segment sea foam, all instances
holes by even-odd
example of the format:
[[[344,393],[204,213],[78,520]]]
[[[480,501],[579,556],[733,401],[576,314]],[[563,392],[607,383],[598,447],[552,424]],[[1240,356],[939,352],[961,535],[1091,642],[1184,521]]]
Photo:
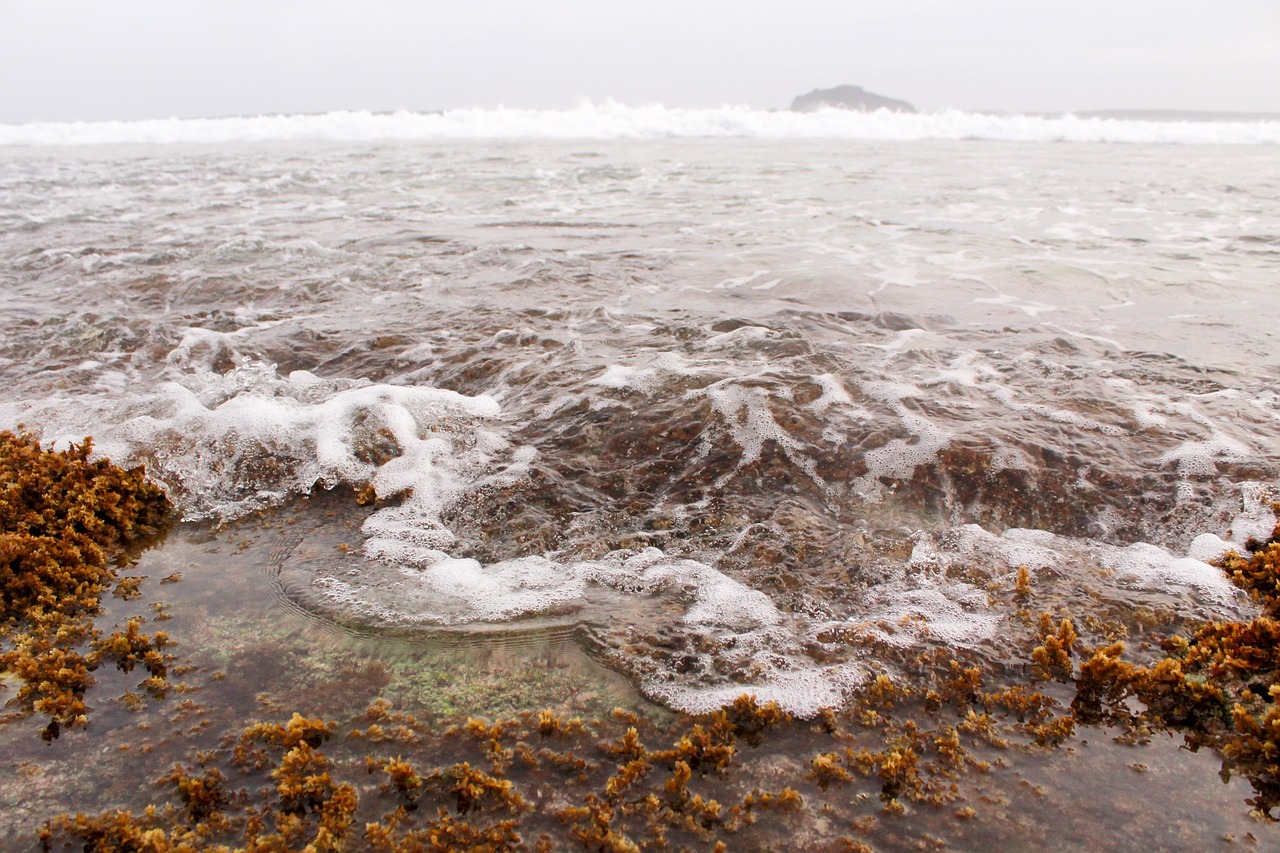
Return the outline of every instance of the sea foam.
[[[867,113],[829,109],[811,113],[758,110],[736,105],[707,109],[668,108],[660,105],[630,106],[611,101],[563,110],[541,110],[505,108],[383,113],[348,111],[322,114],[94,122],[41,122],[0,126],[0,145],[59,145],[161,143],[218,143],[275,140],[391,141],[396,140],[724,138],[895,140],[992,140],[1034,142],[1074,142],[1218,144],[1280,144],[1280,122],[1175,122],[1088,117],[979,114],[953,110],[906,115],[883,110]]]

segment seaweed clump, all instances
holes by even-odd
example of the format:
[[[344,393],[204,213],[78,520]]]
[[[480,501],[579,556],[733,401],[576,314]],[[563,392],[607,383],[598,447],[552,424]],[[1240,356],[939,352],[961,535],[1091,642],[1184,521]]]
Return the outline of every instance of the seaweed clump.
[[[1072,704],[1073,715],[1080,723],[1122,725],[1133,739],[1141,739],[1153,728],[1182,730],[1190,748],[1212,747],[1224,758],[1223,778],[1239,773],[1248,779],[1257,795],[1249,801],[1258,815],[1270,818],[1280,803],[1280,522],[1265,542],[1249,541],[1245,554],[1230,551],[1217,561],[1231,581],[1250,594],[1264,612],[1250,621],[1214,621],[1203,624],[1188,636],[1171,635],[1162,642],[1163,656],[1146,667],[1124,661],[1125,645],[1119,642],[1083,652],[1075,682],[1076,694]],[[1058,644],[1052,654],[1058,676],[1070,675],[1070,642]],[[1129,699],[1138,699],[1146,709],[1136,711]],[[1036,658],[1043,665],[1044,654]]]
[[[0,439],[0,673],[13,673],[22,683],[12,704],[51,718],[43,736],[56,737],[60,727],[85,722],[88,710],[83,697],[93,680],[90,672],[110,658],[126,671],[141,662],[155,679],[162,680],[169,660],[161,650],[168,640],[161,631],[150,636],[138,631],[139,623],[130,623],[124,631],[102,640],[92,625],[105,589],[117,578],[111,560],[128,548],[158,533],[169,516],[170,503],[161,489],[147,480],[142,469],[125,470],[104,459],[91,461],[91,439],[61,451],[44,450],[33,435],[2,431]]]

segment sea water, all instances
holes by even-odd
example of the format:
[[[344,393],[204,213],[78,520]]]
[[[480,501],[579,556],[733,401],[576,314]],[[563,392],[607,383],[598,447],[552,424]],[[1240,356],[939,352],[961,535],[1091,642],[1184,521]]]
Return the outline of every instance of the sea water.
[[[583,649],[655,703],[705,713],[747,691],[803,716],[844,703],[884,662],[883,648],[966,647],[998,662],[1013,654],[1008,613],[988,591],[1027,570],[1042,594],[1098,618],[1158,609],[1187,618],[1245,618],[1253,608],[1206,560],[1269,531],[1280,441],[1274,297],[1280,248],[1280,134],[1274,125],[1189,124],[949,115],[911,117],[632,110],[614,105],[555,114],[499,111],[439,115],[359,115],[0,128],[0,425],[34,430],[55,446],[93,435],[98,452],[125,466],[144,464],[190,522],[227,522],[325,490],[345,491],[361,527],[349,552],[278,548],[274,568],[295,607],[367,632],[571,631]]]

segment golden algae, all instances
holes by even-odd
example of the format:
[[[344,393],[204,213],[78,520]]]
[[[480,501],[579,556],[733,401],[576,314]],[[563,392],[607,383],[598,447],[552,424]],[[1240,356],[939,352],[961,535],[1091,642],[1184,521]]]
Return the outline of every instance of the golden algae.
[[[13,703],[51,719],[45,736],[56,737],[60,727],[85,722],[88,712],[83,696],[93,681],[91,673],[105,660],[113,660],[126,672],[141,663],[151,675],[151,686],[160,689],[170,659],[161,650],[168,641],[162,631],[149,636],[140,631],[140,621],[131,621],[124,630],[102,639],[93,624],[104,591],[118,576],[110,560],[127,547],[154,535],[164,525],[171,506],[161,489],[147,481],[141,469],[126,471],[105,460],[90,461],[92,446],[90,439],[61,451],[44,450],[33,435],[0,431],[0,638],[3,642],[0,671],[14,674],[21,683]],[[125,578],[116,589],[126,599],[136,591],[137,579]]]
[[[165,720],[152,708],[129,744],[139,783],[156,785],[129,811],[63,815],[43,825],[47,849],[280,851],[289,850],[673,850],[801,849],[818,851],[995,846],[1031,829],[1053,839],[1045,814],[1074,808],[1045,778],[1018,775],[1039,767],[1068,777],[1086,742],[1110,742],[1117,732],[1135,745],[1172,726],[1219,750],[1232,771],[1263,783],[1275,722],[1262,695],[1273,648],[1270,620],[1185,627],[1156,653],[1140,644],[1160,637],[1136,624],[1101,624],[1062,608],[1049,614],[1020,610],[1019,659],[997,664],[977,650],[885,647],[882,668],[848,706],[802,721],[746,696],[710,715],[673,717],[651,709],[601,713],[586,702],[499,712],[458,712],[431,699],[430,690],[457,691],[440,678],[451,670],[426,661],[402,669],[417,685],[412,693],[379,661],[356,669],[318,644],[312,648],[281,625],[254,632],[252,622],[237,622],[243,635],[214,634],[241,651],[223,651],[192,700],[165,703],[174,710]],[[144,668],[148,652],[169,653],[168,637],[146,640],[124,620],[110,646],[118,657]],[[184,662],[191,644],[181,607],[169,631],[181,639]],[[249,710],[227,711],[220,697],[248,692]],[[1120,765],[1158,768],[1142,776],[1144,786],[1159,772],[1159,760],[1147,755]],[[1230,726],[1236,739],[1215,741],[1193,727],[1203,717],[1206,732]],[[528,684],[513,684],[499,708],[528,699]],[[1142,656],[1131,662],[1110,637],[1127,637]],[[198,733],[188,725],[207,712],[218,724]]]
[[[803,722],[747,697],[714,714],[665,722],[626,710],[612,715],[571,717],[561,709],[532,710],[508,717],[441,720],[378,698],[348,719],[326,720],[301,713],[267,716],[217,744],[155,779],[161,786],[151,808],[55,818],[44,826],[47,849],[284,851],[289,850],[698,850],[771,849],[842,850],[897,849],[908,843],[980,845],[1005,815],[1049,798],[1039,785],[1021,791],[1010,777],[1005,795],[990,795],[987,779],[1009,773],[1021,755],[1053,755],[1075,721],[1067,692],[1087,680],[1060,670],[1046,683],[1029,647],[1024,675],[994,672],[970,654],[918,653],[910,662],[911,676],[883,674],[850,707]],[[262,696],[261,708],[277,707],[282,699]],[[1061,638],[1061,619],[1044,635]]]
[[[1266,542],[1249,541],[1244,555],[1229,551],[1218,562],[1232,582],[1249,593],[1265,612],[1248,622],[1208,622],[1191,631],[1189,636],[1170,635],[1162,643],[1164,656],[1145,666],[1124,661],[1125,645],[1120,642],[1082,652],[1072,709],[1079,722],[1117,724],[1144,737],[1152,728],[1170,728],[1183,732],[1192,748],[1213,747],[1223,758],[1223,777],[1238,773],[1248,779],[1256,794],[1250,801],[1259,815],[1269,818],[1280,803],[1280,620],[1280,523]],[[1129,699],[1137,699],[1143,707],[1136,711]]]
[[[979,827],[992,806],[952,785],[962,767],[982,772],[966,750],[980,748],[981,738],[958,727],[928,728],[915,720],[897,720],[887,743],[877,750],[852,748],[865,733],[840,714],[834,732],[784,719],[762,739],[767,751],[772,737],[802,734],[809,745],[836,745],[842,752],[817,753],[787,784],[772,785],[760,762],[778,760],[778,752],[745,760],[737,753],[695,770],[685,759],[694,726],[706,733],[719,726],[712,719],[686,720],[670,730],[637,720],[664,749],[644,750],[627,720],[588,720],[581,731],[558,736],[584,755],[585,778],[565,777],[553,763],[495,762],[494,742],[518,755],[521,745],[540,738],[537,713],[518,718],[470,724],[485,735],[477,738],[459,728],[453,735],[418,722],[422,743],[409,761],[400,745],[331,736],[317,747],[289,733],[288,722],[254,724],[204,761],[229,768],[225,774],[212,766],[198,773],[176,766],[163,780],[171,799],[139,811],[57,817],[41,833],[46,849],[281,851],[327,850],[440,851],[821,849],[868,850],[895,839],[940,840],[939,826]],[[246,741],[266,750],[265,761],[236,763],[231,754]],[[826,789],[813,777],[847,765],[852,771]],[[928,831],[911,829],[919,807],[937,811]],[[879,788],[879,809],[858,787],[863,776]],[[910,692],[898,698],[906,706],[917,700]],[[294,721],[293,734],[312,728]]]

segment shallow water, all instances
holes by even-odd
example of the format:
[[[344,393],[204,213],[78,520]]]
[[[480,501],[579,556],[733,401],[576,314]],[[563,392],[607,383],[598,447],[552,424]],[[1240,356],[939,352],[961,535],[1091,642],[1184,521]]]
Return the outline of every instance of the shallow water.
[[[143,579],[139,600],[105,596],[100,628],[139,615],[174,638],[177,660],[163,698],[149,695],[138,686],[145,673],[98,669],[88,696],[90,723],[68,729],[48,744],[39,738],[40,720],[18,716],[0,725],[0,753],[6,772],[0,786],[1,842],[8,849],[34,849],[33,837],[43,822],[55,814],[130,809],[136,813],[168,792],[160,777],[175,765],[225,745],[228,734],[301,706],[349,728],[362,722],[369,703],[379,698],[423,719],[458,720],[474,715],[496,719],[538,705],[569,715],[600,716],[618,706],[665,715],[638,696],[626,682],[585,655],[565,630],[528,631],[476,640],[421,631],[390,636],[352,630],[300,608],[282,593],[279,581],[281,542],[295,543],[295,532],[304,527],[311,545],[334,544],[315,528],[332,515],[323,498],[215,530],[204,524],[180,528],[122,572]]]
[[[137,685],[142,674],[99,669],[89,694],[90,720],[46,744],[37,735],[43,720],[23,716],[1,724],[0,841],[7,849],[38,849],[33,836],[45,820],[57,814],[141,809],[176,799],[166,775],[176,766],[219,767],[239,784],[246,774],[227,758],[238,732],[259,721],[284,721],[295,709],[332,723],[336,736],[324,749],[371,807],[393,808],[364,762],[369,754],[403,755],[421,768],[478,758],[481,747],[449,736],[447,726],[471,717],[509,720],[534,708],[604,722],[615,707],[637,712],[645,721],[645,740],[656,747],[673,716],[640,696],[626,681],[596,663],[570,631],[547,627],[479,637],[431,628],[386,632],[342,625],[297,604],[281,581],[285,560],[300,547],[328,553],[352,538],[349,500],[326,493],[219,527],[193,523],[179,528],[121,572],[142,579],[139,599],[105,597],[100,629],[140,614],[174,638],[176,660],[164,698],[146,695]],[[1244,777],[1221,781],[1217,756],[1182,748],[1181,739],[1162,734],[1143,747],[1121,745],[1110,730],[1083,727],[1056,750],[973,748],[972,759],[993,762],[993,770],[960,774],[954,805],[911,804],[900,817],[884,816],[875,778],[820,790],[808,775],[809,760],[837,743],[802,724],[741,748],[733,773],[702,775],[697,782],[726,804],[754,789],[796,785],[809,805],[803,816],[771,815],[731,836],[744,849],[840,849],[836,836],[855,835],[881,851],[915,850],[922,841],[955,850],[1191,850],[1233,841],[1243,849],[1263,849],[1275,839],[1276,825],[1252,819],[1243,803],[1252,791]],[[515,766],[509,775],[537,807],[521,826],[528,839],[541,829],[564,835],[555,809],[572,803],[579,792],[569,780]],[[368,726],[378,702],[394,710],[382,744],[345,734]],[[427,736],[399,740],[396,715],[411,715]],[[249,777],[243,798],[264,780]],[[956,816],[966,802],[975,812],[968,818]],[[851,833],[851,816],[867,822]]]
[[[316,144],[7,150],[0,180],[6,301],[0,413],[53,439],[93,434],[101,452],[124,464],[145,463],[191,518],[232,518],[322,486],[373,484],[384,504],[366,520],[349,559],[294,558],[283,576],[298,605],[344,623],[371,626],[555,623],[588,631],[597,655],[662,704],[705,711],[745,687],[803,714],[839,702],[869,671],[855,636],[918,638],[888,626],[909,617],[951,643],[988,644],[996,656],[1002,613],[982,589],[1025,563],[1075,603],[1092,565],[1111,577],[1089,607],[1172,607],[1208,617],[1246,612],[1210,569],[1183,558],[1201,533],[1239,541],[1264,522],[1229,528],[1274,478],[1278,417],[1268,289],[1280,240],[1280,177],[1269,149],[1251,147],[674,140],[639,142],[350,145]],[[949,577],[958,558],[980,576]]]
[[[289,657],[373,661],[394,685],[441,670],[430,713],[499,713],[520,703],[711,711],[746,690],[804,716],[848,701],[875,672],[895,672],[900,654],[935,647],[975,651],[994,666],[1017,666],[1031,633],[1006,593],[1027,566],[1038,609],[1078,614],[1086,644],[1119,627],[1138,639],[1202,618],[1243,618],[1254,609],[1205,559],[1269,531],[1280,436],[1273,287],[1280,240],[1280,170],[1271,148],[968,142],[617,140],[438,143],[275,143],[0,150],[0,423],[37,429],[51,443],[93,435],[99,452],[161,480],[188,521],[154,559],[191,566],[175,591],[171,634],[243,662],[241,675],[202,688],[226,693],[227,726],[247,714]],[[546,673],[513,699],[511,673]]]

